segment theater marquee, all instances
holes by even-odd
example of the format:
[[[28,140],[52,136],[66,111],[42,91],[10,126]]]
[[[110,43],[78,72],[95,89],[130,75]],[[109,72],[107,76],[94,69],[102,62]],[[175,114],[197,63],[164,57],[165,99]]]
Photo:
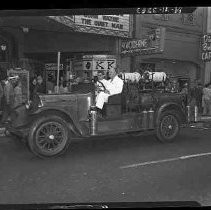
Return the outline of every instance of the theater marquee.
[[[53,19],[72,28],[73,30],[78,32],[95,33],[99,34],[116,36],[123,37],[130,37],[130,15],[125,14],[127,15],[86,15],[66,16],[49,16],[49,18]]]

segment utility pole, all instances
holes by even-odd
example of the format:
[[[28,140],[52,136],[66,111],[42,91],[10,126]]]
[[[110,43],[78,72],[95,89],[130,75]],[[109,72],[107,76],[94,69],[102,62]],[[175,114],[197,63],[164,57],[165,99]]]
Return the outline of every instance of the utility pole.
[[[58,52],[57,55],[57,84],[56,93],[59,93],[59,78],[60,74],[59,76],[60,72],[60,54],[62,53]]]
[[[136,16],[134,13],[132,16],[132,39],[136,39]],[[134,55],[131,55],[130,58],[130,72],[134,72],[135,65],[136,59]]]

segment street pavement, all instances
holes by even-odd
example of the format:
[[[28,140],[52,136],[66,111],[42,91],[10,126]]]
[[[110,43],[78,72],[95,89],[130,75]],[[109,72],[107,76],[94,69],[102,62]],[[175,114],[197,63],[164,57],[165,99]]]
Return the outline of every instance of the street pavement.
[[[88,140],[73,143],[68,150],[63,156],[51,159],[41,159],[33,155],[19,140],[6,137],[0,137],[0,204],[50,203],[115,202],[140,202],[163,201],[198,201],[202,205],[211,205],[211,169],[210,165],[211,159],[211,129],[205,129],[185,128],[173,143],[164,144],[157,141],[153,136],[135,137],[128,135],[102,139]]]

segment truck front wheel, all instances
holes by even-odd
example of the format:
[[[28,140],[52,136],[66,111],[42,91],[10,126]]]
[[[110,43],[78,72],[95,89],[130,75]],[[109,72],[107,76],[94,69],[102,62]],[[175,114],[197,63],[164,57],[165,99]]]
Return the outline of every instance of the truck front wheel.
[[[158,124],[156,130],[156,136],[159,141],[164,142],[172,142],[176,137],[179,133],[180,129],[180,120],[179,116],[177,112],[173,110],[170,110],[162,112],[158,120]]]
[[[36,155],[40,157],[51,157],[59,155],[64,152],[67,148],[70,142],[70,133],[69,129],[65,120],[58,116],[51,116],[47,115],[49,116],[44,116],[39,119],[35,120],[35,121],[31,127],[29,134],[28,143],[28,145],[31,151]]]

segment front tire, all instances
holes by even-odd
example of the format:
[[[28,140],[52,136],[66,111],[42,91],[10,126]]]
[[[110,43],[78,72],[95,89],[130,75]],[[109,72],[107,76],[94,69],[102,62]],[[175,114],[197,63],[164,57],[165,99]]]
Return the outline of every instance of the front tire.
[[[54,157],[60,155],[65,152],[69,145],[70,141],[70,131],[65,120],[58,116],[49,116],[49,115],[38,119],[34,121],[29,132],[28,145],[31,151],[37,156],[44,158]]]
[[[176,111],[172,110],[167,110],[169,111],[164,111],[161,115],[158,120],[158,124],[156,130],[156,135],[157,139],[161,142],[172,142],[176,137],[179,133],[180,129],[180,124],[181,124],[180,120],[179,115]]]

